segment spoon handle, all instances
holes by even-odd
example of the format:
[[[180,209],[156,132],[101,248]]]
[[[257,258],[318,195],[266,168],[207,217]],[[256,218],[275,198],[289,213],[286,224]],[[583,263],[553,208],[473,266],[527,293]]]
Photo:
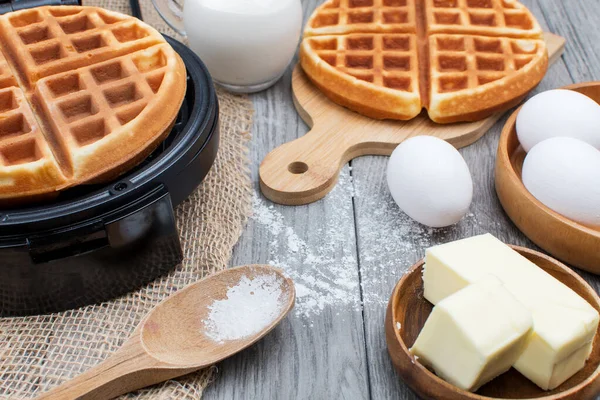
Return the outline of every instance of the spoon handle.
[[[92,400],[111,399],[120,395],[176,377],[194,371],[194,369],[186,370],[179,368],[172,368],[148,355],[144,350],[137,334],[131,339],[125,343],[121,349],[103,362],[73,379],[39,396],[37,400]]]

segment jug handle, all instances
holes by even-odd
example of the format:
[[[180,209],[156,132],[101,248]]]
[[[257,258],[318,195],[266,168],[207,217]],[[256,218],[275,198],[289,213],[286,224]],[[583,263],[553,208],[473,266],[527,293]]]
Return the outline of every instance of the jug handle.
[[[183,21],[183,6],[180,1],[176,0],[152,0],[153,5],[159,14],[169,26],[179,34],[186,37],[185,27]]]

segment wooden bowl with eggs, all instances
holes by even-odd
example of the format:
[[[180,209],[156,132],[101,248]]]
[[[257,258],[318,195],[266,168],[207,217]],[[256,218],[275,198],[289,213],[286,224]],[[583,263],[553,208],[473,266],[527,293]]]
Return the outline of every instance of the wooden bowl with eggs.
[[[596,274],[600,274],[600,230],[580,224],[555,212],[536,199],[525,187],[521,178],[521,172],[526,153],[519,142],[516,130],[516,121],[520,108],[511,115],[504,127],[500,138],[496,161],[495,180],[498,197],[506,213],[515,224],[526,236],[540,247],[557,258],[569,264]],[[579,92],[600,103],[600,82],[590,82],[581,84],[570,85],[562,88]]]
[[[544,391],[530,381],[514,369],[512,369],[484,385],[475,394],[458,388],[443,380],[421,364],[409,352],[434,307],[424,298],[422,274],[424,263],[422,259],[406,273],[396,286],[389,301],[385,323],[385,331],[388,348],[393,365],[404,381],[423,399],[467,400],[515,399],[562,400],[595,400],[600,392],[600,326],[595,338],[592,352],[583,369],[552,391]],[[600,311],[600,299],[594,290],[580,276],[558,261],[541,253],[521,247],[511,246],[512,248],[569,287]]]

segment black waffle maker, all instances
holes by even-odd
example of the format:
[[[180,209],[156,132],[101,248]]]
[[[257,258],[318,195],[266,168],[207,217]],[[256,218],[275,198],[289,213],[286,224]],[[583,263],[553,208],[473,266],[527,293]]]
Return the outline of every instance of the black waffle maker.
[[[18,209],[0,210],[0,316],[13,316],[39,314],[64,310],[104,301],[122,295],[147,283],[170,270],[182,261],[182,251],[176,227],[173,208],[186,199],[202,181],[212,166],[217,153],[219,132],[218,103],[213,84],[206,67],[194,53],[178,41],[165,36],[167,40],[183,59],[187,69],[187,93],[173,129],[165,141],[141,164],[110,184],[80,186],[65,191],[51,203]],[[0,5],[0,13],[16,9],[15,4],[29,3],[28,8],[48,1],[21,1]],[[68,0],[49,0],[59,3],[78,3]]]

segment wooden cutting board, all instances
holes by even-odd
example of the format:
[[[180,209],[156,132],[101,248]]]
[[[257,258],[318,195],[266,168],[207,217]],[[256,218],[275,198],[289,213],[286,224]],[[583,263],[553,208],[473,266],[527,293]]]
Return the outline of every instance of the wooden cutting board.
[[[294,96],[294,103],[301,117],[312,128],[307,134],[300,138],[282,145],[269,153],[262,162],[259,170],[261,190],[266,197],[277,203],[289,205],[307,204],[323,198],[336,184],[340,170],[346,163],[354,158],[365,155],[390,155],[397,145],[406,139],[417,135],[429,135],[442,138],[458,148],[467,146],[475,142],[495,124],[504,113],[499,113],[478,122],[443,125],[435,124],[423,115],[409,121],[377,120],[366,117],[337,105],[331,101],[310,82],[300,67],[296,66],[293,72],[292,85]],[[561,57],[565,45],[565,38],[546,32],[545,37],[548,48],[551,64]]]

